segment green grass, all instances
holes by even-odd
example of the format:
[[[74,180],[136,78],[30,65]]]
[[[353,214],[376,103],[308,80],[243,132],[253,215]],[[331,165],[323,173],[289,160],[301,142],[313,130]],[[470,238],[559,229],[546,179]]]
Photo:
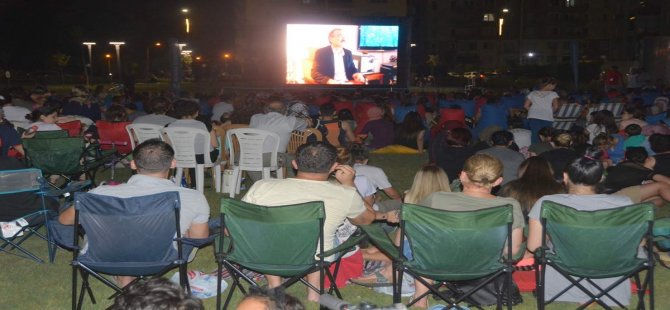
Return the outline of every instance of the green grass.
[[[72,270],[69,264],[72,254],[59,248],[55,264],[40,264],[0,252],[0,309],[68,309],[71,303],[71,280]],[[415,171],[428,160],[424,157],[415,155],[373,155],[369,163],[384,168],[392,183],[399,190],[406,190],[411,184]],[[356,303],[365,301],[380,305],[387,305],[392,303],[391,296],[379,294],[369,289],[350,284],[341,291],[347,301]],[[659,266],[656,270],[655,279],[657,309],[670,309],[670,285],[670,271]],[[92,305],[87,297],[83,309],[106,309],[112,302],[106,298],[113,292],[93,279],[91,282],[98,304]],[[216,269],[211,246],[200,250],[194,261],[189,265],[189,269],[210,272]],[[217,216],[219,201],[223,194],[214,193],[210,187],[206,187],[206,195],[211,207],[211,216]],[[46,259],[47,253],[44,243],[35,238],[25,245]],[[524,302],[514,307],[516,309],[536,309],[535,300],[532,294],[523,294]],[[304,286],[296,285],[287,291],[302,300],[307,296]],[[551,304],[550,309],[574,309],[577,305],[562,303]],[[126,180],[130,175],[129,171],[117,168],[117,180]],[[215,309],[215,297],[204,301],[206,309]],[[232,305],[236,305],[242,296],[238,291],[233,298]],[[307,309],[318,309],[318,304],[306,302]],[[100,173],[101,180],[109,173]],[[431,304],[438,303],[430,299]]]

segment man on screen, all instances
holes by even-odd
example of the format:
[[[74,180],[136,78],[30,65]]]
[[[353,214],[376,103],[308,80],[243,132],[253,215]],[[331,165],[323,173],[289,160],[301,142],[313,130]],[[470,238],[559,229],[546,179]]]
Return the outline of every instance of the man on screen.
[[[315,52],[314,63],[311,72],[312,77],[318,84],[345,84],[355,82],[364,83],[365,79],[363,75],[359,73],[353,62],[353,57],[351,51],[342,47],[345,40],[342,34],[342,30],[337,28],[330,31],[328,37],[330,45],[319,49]]]

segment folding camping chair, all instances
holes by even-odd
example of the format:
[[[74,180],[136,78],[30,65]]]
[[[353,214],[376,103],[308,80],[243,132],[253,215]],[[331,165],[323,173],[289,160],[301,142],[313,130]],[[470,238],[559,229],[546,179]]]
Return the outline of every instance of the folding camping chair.
[[[569,103],[567,104],[561,105],[554,115],[553,128],[560,130],[570,130],[581,115],[584,107],[578,103]]]
[[[227,309],[233,293],[238,287],[245,295],[245,290],[241,283],[240,278],[251,285],[258,285],[240,269],[244,268],[263,274],[269,274],[290,278],[281,285],[286,288],[300,281],[316,292],[324,294],[324,280],[327,275],[331,285],[328,293],[334,291],[339,298],[341,297],[334,280],[337,275],[337,265],[333,274],[328,267],[339,262],[339,258],[332,262],[325,261],[329,257],[349,250],[362,239],[351,237],[341,245],[328,251],[324,251],[324,236],[323,229],[325,214],[323,202],[319,201],[308,202],[294,205],[266,207],[243,202],[228,198],[222,198],[220,218],[222,227],[215,241],[215,256],[218,266],[218,285],[221,281],[222,267],[226,268],[231,275],[233,282],[230,287],[223,309]],[[316,271],[320,272],[320,288],[316,288],[302,278],[306,275]],[[221,293],[217,298],[217,309],[221,309]],[[221,286],[216,291],[221,292]]]
[[[653,264],[652,246],[645,246],[647,258],[638,258],[639,247],[643,240],[648,245],[653,243],[652,235],[654,216],[654,206],[650,203],[642,203],[617,208],[592,211],[582,211],[550,201],[543,201],[540,218],[542,223],[542,245],[536,252],[537,303],[539,309],[544,309],[545,305],[550,303],[573,287],[577,287],[591,299],[578,308],[582,309],[594,302],[606,309],[611,309],[608,303],[624,307],[619,301],[613,299],[608,292],[633,276],[637,285],[638,309],[644,309],[644,293],[649,290],[649,299],[650,309],[654,309]],[[569,281],[570,285],[547,301],[545,297],[545,283],[552,280],[545,278],[546,268],[552,267]],[[602,287],[596,283],[596,279],[611,278],[619,277],[606,287]],[[643,271],[647,272],[642,284],[639,273]]]
[[[96,126],[99,138],[98,142],[101,154],[109,159],[106,164],[110,167],[111,171],[110,179],[114,181],[115,175],[115,170],[116,164],[120,162],[132,153],[132,144],[131,139],[126,130],[126,126],[132,124],[129,122],[110,122],[100,120],[96,122]]]
[[[93,303],[95,302],[89,282],[89,275],[94,277],[120,294],[125,291],[102,274],[120,275],[137,277],[136,281],[146,276],[160,276],[178,266],[180,275],[180,284],[190,292],[186,276],[187,258],[191,250],[189,246],[183,245],[179,220],[180,200],[178,192],[165,192],[157,194],[128,198],[122,198],[85,193],[76,193],[74,199],[75,216],[73,245],[72,276],[72,309],[81,309],[85,292],[89,294]],[[85,232],[88,243],[84,246],[79,246],[79,224]],[[82,280],[81,289],[77,287],[78,273]]]
[[[512,253],[512,205],[507,205],[485,209],[469,211],[447,211],[410,204],[403,204],[401,211],[400,231],[402,238],[407,238],[412,254],[411,259],[404,256],[404,242],[400,242],[400,247],[395,246],[384,231],[377,225],[367,225],[360,227],[370,237],[370,241],[391,258],[394,270],[393,283],[393,302],[400,303],[403,273],[407,273],[429,288],[429,292],[416,298],[414,302],[409,302],[408,307],[426,295],[431,293],[448,303],[447,309],[461,309],[459,303],[464,301],[479,306],[469,297],[486,284],[493,282],[496,289],[498,308],[502,307],[504,290],[512,287],[513,258]],[[481,279],[475,287],[465,292],[460,293],[452,283],[456,281],[476,280]],[[436,284],[427,283],[422,277],[435,280]],[[442,286],[446,287],[453,295],[439,290]],[[511,301],[511,289],[507,289],[507,301]],[[508,309],[512,308],[512,302],[507,302]]]

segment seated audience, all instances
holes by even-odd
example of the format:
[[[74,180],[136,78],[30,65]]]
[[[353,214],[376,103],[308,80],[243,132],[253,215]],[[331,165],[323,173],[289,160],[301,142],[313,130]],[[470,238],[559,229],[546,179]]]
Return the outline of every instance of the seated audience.
[[[531,144],[528,149],[530,156],[536,156],[546,151],[552,150],[554,147],[551,142],[554,131],[553,127],[543,127],[538,131],[539,142]]]
[[[516,179],[519,166],[524,160],[524,158],[522,154],[510,148],[510,147],[514,142],[514,135],[508,131],[503,130],[492,133],[490,142],[492,146],[489,148],[482,150],[476,153],[491,155],[503,163],[503,183],[500,185],[504,185],[507,183]]]
[[[151,114],[146,115],[137,117],[133,120],[133,124],[152,124],[161,126],[165,126],[175,121],[176,119],[172,117],[166,115],[167,112],[172,110],[172,104],[167,98],[163,97],[156,97],[151,99],[148,106]]]
[[[604,189],[606,193],[610,193],[627,196],[635,203],[646,201],[650,201],[659,207],[664,205],[665,202],[670,201],[670,178],[655,172],[650,168],[654,166],[654,161],[653,157],[648,157],[647,151],[642,147],[631,147],[626,150],[625,156],[626,160],[614,166],[606,168],[606,177],[604,183]]]
[[[196,157],[196,161],[199,163],[204,163],[204,154],[208,154],[212,162],[216,161],[218,157],[218,141],[216,137],[216,133],[204,123],[195,119],[198,117],[200,108],[197,102],[188,100],[179,100],[174,103],[174,111],[179,118],[167,126],[170,128],[194,128],[209,132],[208,143],[208,149],[203,150],[202,146],[205,142],[203,136],[196,136],[196,140],[194,142]]]
[[[572,144],[572,138],[570,134],[566,133],[559,133],[553,137],[552,142],[554,146],[554,149],[542,153],[539,156],[548,161],[551,165],[555,179],[560,181],[563,177],[563,172],[566,165],[579,155],[571,148]]]
[[[501,184],[503,180],[503,167],[501,162],[490,155],[482,154],[476,154],[467,159],[459,176],[460,180],[463,185],[463,191],[455,193],[443,192],[437,192],[430,195],[418,204],[433,208],[454,211],[469,211],[490,208],[507,204],[511,204],[513,208],[512,254],[514,255],[520,250],[523,237],[524,220],[522,211],[518,202],[512,198],[498,197],[491,194],[492,188]],[[416,279],[414,296],[420,296],[429,290]],[[426,296],[414,305],[420,308],[426,308],[429,303]],[[409,249],[408,244],[404,249]]]
[[[356,191],[354,181],[355,171],[351,166],[337,164],[337,150],[329,144],[324,142],[315,142],[301,145],[296,152],[296,159],[291,163],[297,171],[296,178],[280,179],[265,179],[257,181],[249,190],[242,200],[246,202],[267,206],[279,206],[314,201],[324,201],[326,216],[324,231],[325,236],[324,247],[326,251],[335,247],[335,233],[338,227],[347,219],[354,225],[370,224],[375,218],[375,213],[365,208],[364,203]],[[272,275],[266,275],[269,287],[273,288],[281,285],[281,277]],[[317,288],[319,287],[319,271],[307,275],[307,281]],[[319,297],[318,293],[308,288],[308,301],[318,301]],[[326,181],[332,173],[339,184]]]
[[[114,300],[114,304],[108,310],[143,310],[154,309],[177,310],[203,310],[205,309],[201,300],[187,295],[179,285],[171,282],[164,278],[151,278],[144,281],[140,281],[128,287],[123,294],[119,294]]]
[[[424,137],[426,131],[419,113],[411,111],[407,113],[402,123],[397,126],[395,132],[394,144],[401,145],[416,150],[420,153],[424,153]]]
[[[665,176],[670,177],[670,135],[657,134],[653,134],[648,138],[651,150],[655,153],[654,157],[655,163],[653,167],[654,171]]]
[[[0,109],[0,157],[7,157],[11,149],[12,150],[23,156],[25,153],[22,145],[21,138],[18,133],[10,122],[4,118],[4,114],[3,109]]]
[[[624,131],[626,135],[624,142],[624,149],[631,147],[638,147],[643,145],[647,137],[642,134],[642,128],[636,124],[632,124],[625,127]]]
[[[386,201],[389,205],[385,207],[393,209],[398,209],[401,197],[397,190],[391,185],[385,172],[380,168],[374,166],[368,165],[369,159],[369,155],[366,149],[361,144],[352,144],[349,148],[350,157],[357,175],[361,175],[366,177],[369,179],[376,190],[382,190],[392,201]]]
[[[72,87],[72,97],[68,101],[63,104],[62,115],[69,115],[82,116],[92,120],[94,122],[101,119],[101,110],[99,104],[92,100],[87,89],[84,86],[79,85]]]
[[[210,213],[209,205],[204,195],[198,191],[178,186],[168,179],[170,169],[176,168],[176,162],[174,158],[174,151],[170,145],[157,139],[153,139],[144,142],[136,147],[132,152],[133,159],[130,164],[131,168],[137,171],[125,184],[115,185],[102,185],[89,192],[95,194],[125,198],[148,195],[172,191],[180,192],[180,225],[182,237],[190,238],[207,238],[209,233],[208,221]],[[73,225],[75,212],[71,206],[59,215],[59,222],[64,225]],[[123,287],[132,281],[133,277],[123,276],[118,278],[118,284]]]
[[[325,133],[324,138],[326,140],[332,145],[336,147],[345,146],[345,147],[352,143],[356,142],[356,137],[350,123],[341,121],[339,119],[335,119],[336,113],[335,108],[331,102],[320,106],[320,119],[316,128]]]
[[[63,129],[57,125],[58,115],[58,108],[54,106],[48,106],[46,105],[36,109],[30,114],[25,117],[32,122],[29,126],[30,130],[28,131],[58,131]]]
[[[504,185],[498,193],[499,196],[513,198],[519,202],[525,217],[536,201],[541,197],[547,195],[560,193],[564,193],[564,186],[555,180],[553,172],[550,163],[541,157],[537,156],[533,156],[523,161],[519,167],[518,172],[519,178]]]
[[[446,172],[451,181],[457,179],[467,158],[473,155],[476,151],[469,145],[472,137],[470,131],[466,128],[453,128],[455,129],[446,130],[437,135],[431,140],[429,157],[431,163],[434,163]]]
[[[382,109],[378,107],[371,107],[367,112],[368,120],[359,134],[367,135],[366,140],[371,140],[367,146],[371,149],[378,149],[393,144],[394,138],[394,124],[390,119],[386,118]]]
[[[306,309],[302,303],[296,298],[284,292],[283,288],[275,288],[271,289],[252,286],[251,285],[249,294],[247,294],[237,306],[236,310],[302,310]]]
[[[625,108],[621,115],[621,120],[618,127],[620,130],[624,130],[628,125],[635,124],[641,127],[646,127],[648,122],[644,121],[646,115],[644,109],[640,107],[629,107]]]
[[[633,203],[628,197],[616,195],[599,194],[597,189],[605,171],[604,167],[600,161],[598,151],[590,151],[585,155],[572,160],[566,168],[564,174],[564,182],[567,188],[567,194],[556,194],[544,196],[537,201],[529,214],[529,234],[527,243],[528,251],[527,256],[531,256],[542,243],[542,226],[540,215],[543,201],[553,201],[580,210],[597,210],[615,208],[628,205]],[[572,284],[553,268],[547,265],[545,287],[545,296],[546,300],[552,299],[560,292]],[[630,281],[625,281],[608,293],[624,305],[629,305],[631,294]],[[555,300],[557,301],[584,303],[590,299],[577,287],[573,287]],[[605,278],[603,279],[588,279],[602,288],[608,288],[617,278]],[[606,297],[602,297],[604,302],[611,306],[615,305]],[[594,293],[591,285],[583,281],[582,284]]]

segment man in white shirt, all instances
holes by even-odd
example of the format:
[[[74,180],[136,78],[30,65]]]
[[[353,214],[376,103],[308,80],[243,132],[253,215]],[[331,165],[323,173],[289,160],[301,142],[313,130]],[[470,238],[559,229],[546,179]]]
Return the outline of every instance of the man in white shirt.
[[[311,72],[312,77],[318,84],[348,84],[353,82],[365,83],[365,77],[359,72],[353,62],[353,57],[351,51],[342,47],[345,40],[341,29],[336,28],[330,31],[328,37],[330,45],[317,50],[314,57],[314,63]]]

